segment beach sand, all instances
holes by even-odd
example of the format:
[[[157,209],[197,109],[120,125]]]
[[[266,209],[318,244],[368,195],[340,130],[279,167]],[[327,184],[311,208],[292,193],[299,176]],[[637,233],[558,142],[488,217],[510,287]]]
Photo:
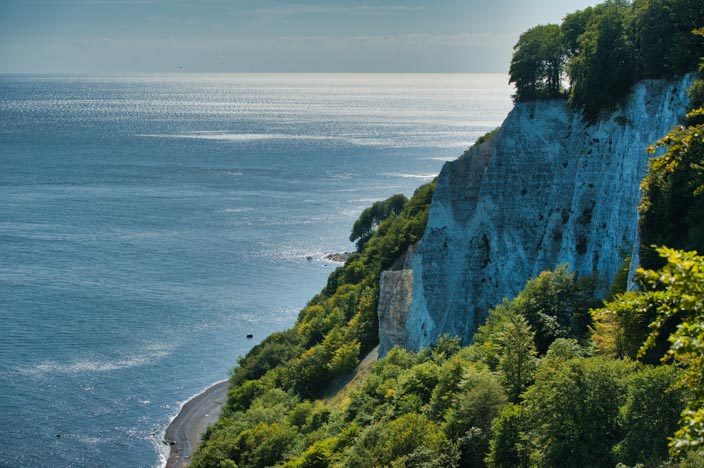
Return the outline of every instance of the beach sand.
[[[167,427],[164,438],[165,442],[170,444],[170,453],[165,468],[181,468],[187,466],[193,451],[199,444],[202,436],[209,425],[215,422],[219,417],[222,407],[226,403],[229,384],[228,380],[216,383],[201,393],[186,402],[182,407],[179,413]]]

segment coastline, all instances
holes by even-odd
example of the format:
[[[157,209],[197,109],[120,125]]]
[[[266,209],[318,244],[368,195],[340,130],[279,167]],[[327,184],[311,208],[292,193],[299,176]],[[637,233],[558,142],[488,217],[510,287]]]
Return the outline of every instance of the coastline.
[[[170,422],[164,434],[163,443],[168,445],[169,450],[165,465],[166,468],[182,468],[188,465],[191,455],[200,442],[201,438],[207,427],[218,419],[223,405],[226,401],[229,385],[229,380],[223,380],[215,383],[186,401],[182,404],[178,413]]]

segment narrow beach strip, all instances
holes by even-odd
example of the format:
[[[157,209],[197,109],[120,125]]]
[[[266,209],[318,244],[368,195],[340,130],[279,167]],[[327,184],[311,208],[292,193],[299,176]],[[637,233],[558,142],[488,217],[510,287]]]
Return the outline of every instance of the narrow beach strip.
[[[200,442],[202,436],[209,425],[217,421],[223,406],[226,402],[229,385],[229,381],[225,380],[214,384],[201,393],[193,397],[183,404],[178,414],[171,422],[166,430],[164,440],[170,447],[169,455],[165,468],[182,468],[188,465],[193,452]]]

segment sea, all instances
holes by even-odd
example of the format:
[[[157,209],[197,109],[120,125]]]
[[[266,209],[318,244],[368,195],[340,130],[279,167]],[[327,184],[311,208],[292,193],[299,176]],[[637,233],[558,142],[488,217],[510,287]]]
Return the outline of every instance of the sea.
[[[396,193],[411,195],[416,187],[433,179],[445,162],[456,158],[482,134],[500,125],[512,106],[507,76],[490,74],[171,74],[163,75],[71,76],[0,75],[0,436],[0,467],[152,467],[164,464],[163,431],[182,403],[214,382],[227,379],[238,358],[267,335],[292,326],[301,307],[324,286],[328,275],[339,265],[326,259],[326,254],[354,249],[348,238],[353,223],[365,206]]]

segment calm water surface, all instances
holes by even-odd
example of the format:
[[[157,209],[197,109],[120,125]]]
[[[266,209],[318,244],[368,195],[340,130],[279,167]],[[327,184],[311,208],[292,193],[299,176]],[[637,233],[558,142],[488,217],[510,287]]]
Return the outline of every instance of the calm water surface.
[[[400,192],[410,195],[414,188],[436,175],[444,161],[455,158],[477,137],[500,124],[510,108],[510,90],[503,75],[172,75],[166,76],[80,77],[0,76],[0,430],[0,466],[65,467],[146,467],[160,464],[160,435],[183,401],[212,382],[226,378],[236,359],[269,333],[292,326],[298,310],[320,289],[335,265],[324,260],[324,253],[351,249],[346,239],[356,215],[373,201]]]

